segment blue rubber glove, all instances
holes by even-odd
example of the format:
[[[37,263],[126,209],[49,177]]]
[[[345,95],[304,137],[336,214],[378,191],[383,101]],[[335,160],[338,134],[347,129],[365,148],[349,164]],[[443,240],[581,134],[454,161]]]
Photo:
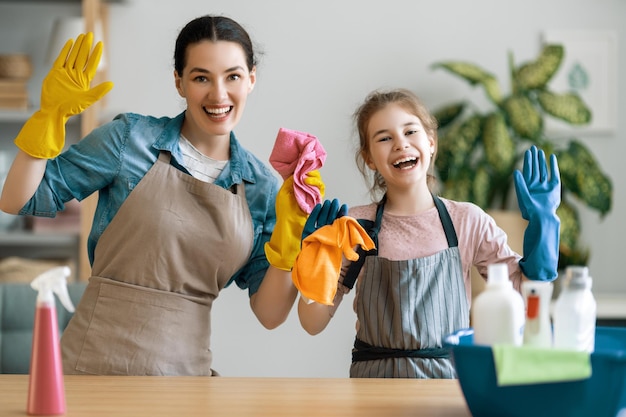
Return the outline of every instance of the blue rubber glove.
[[[321,227],[332,224],[336,219],[348,214],[348,207],[344,203],[342,206],[336,198],[331,201],[326,199],[323,204],[318,204],[313,208],[304,226],[302,237],[303,240]]]
[[[531,280],[546,281],[552,281],[558,277],[557,269],[559,253],[560,220],[556,214],[556,210],[561,202],[561,189],[560,176],[556,156],[551,154],[550,162],[551,170],[549,179],[545,153],[533,146],[524,155],[523,174],[518,169],[514,173],[514,180],[517,197],[522,217],[529,222],[524,234],[523,249],[523,257],[519,263],[524,275]]]

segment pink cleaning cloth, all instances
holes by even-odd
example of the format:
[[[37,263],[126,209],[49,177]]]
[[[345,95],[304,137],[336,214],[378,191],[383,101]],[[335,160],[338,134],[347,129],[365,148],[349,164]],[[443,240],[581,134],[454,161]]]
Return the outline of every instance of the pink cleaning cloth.
[[[315,205],[322,202],[322,197],[318,188],[307,184],[304,181],[308,172],[322,168],[326,158],[326,152],[317,137],[304,132],[280,128],[271,154],[269,158],[270,163],[278,172],[282,176],[283,180],[292,175],[294,176],[294,195],[299,206],[306,214],[311,212]]]

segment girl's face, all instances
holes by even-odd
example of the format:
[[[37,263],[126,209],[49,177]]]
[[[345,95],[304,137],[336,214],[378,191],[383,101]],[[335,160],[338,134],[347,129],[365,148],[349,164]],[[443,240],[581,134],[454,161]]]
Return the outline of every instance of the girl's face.
[[[244,51],[238,43],[226,41],[203,41],[189,45],[186,52],[186,64],[181,75],[174,71],[176,87],[181,97],[185,98],[187,103],[187,110],[185,122],[190,133],[194,138],[207,136],[218,136],[229,135],[239,121],[244,111],[248,95],[253,89],[256,79],[255,67],[251,72],[247,67]]]
[[[405,188],[420,184],[427,185],[427,175],[435,145],[433,139],[428,136],[419,118],[398,104],[391,103],[373,115],[367,126],[367,139],[369,143],[369,154],[364,155],[365,161],[370,169],[377,171],[384,177],[388,190],[396,188]]]

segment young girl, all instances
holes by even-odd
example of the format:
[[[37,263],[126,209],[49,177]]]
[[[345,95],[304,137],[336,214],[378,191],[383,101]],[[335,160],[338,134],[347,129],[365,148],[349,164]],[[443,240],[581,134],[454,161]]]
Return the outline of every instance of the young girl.
[[[111,83],[90,87],[101,53],[100,42],[91,52],[92,34],[82,35],[64,47],[42,87],[42,106],[24,126],[15,141],[20,150],[8,176],[0,202],[1,210],[28,215],[53,216],[71,199],[82,199],[97,191],[99,197],[88,245],[93,272],[83,297],[61,340],[65,373],[133,375],[211,375],[211,306],[221,289],[233,282],[250,293],[250,306],[263,326],[274,328],[285,320],[297,296],[289,273],[298,250],[306,214],[298,209],[287,179],[279,192],[277,179],[269,167],[241,146],[233,131],[243,115],[247,99],[256,83],[256,59],[250,36],[235,20],[221,16],[203,16],[189,22],[180,32],[175,45],[173,80],[179,95],[186,100],[186,110],[174,118],[127,113],[98,128],[63,153],[64,123],[70,115],[77,114],[111,90]],[[320,177],[311,176],[309,184],[322,188]],[[271,249],[272,260],[265,256],[265,246]]]
[[[474,204],[447,200],[432,194],[434,160],[437,149],[437,122],[413,93],[403,90],[371,93],[356,112],[355,117],[360,143],[356,156],[358,167],[366,179],[373,178],[372,192],[383,196],[377,203],[350,208],[348,215],[357,218],[370,233],[378,249],[360,256],[364,264],[344,262],[333,306],[329,306],[300,299],[298,307],[299,318],[304,329],[311,334],[317,334],[326,327],[342,300],[357,278],[354,307],[357,316],[356,333],[350,377],[455,378],[455,373],[446,349],[442,347],[442,337],[454,331],[468,326],[471,296],[470,269],[474,264],[484,277],[490,263],[506,263],[515,288],[520,289],[522,278],[521,257],[508,246],[506,235],[484,211]],[[540,205],[547,194],[552,202],[544,206],[545,214],[523,208],[522,213],[534,219],[543,216],[546,232],[550,221],[556,221],[557,227],[550,229],[552,236],[541,241],[527,232],[526,236],[535,248],[549,252],[553,258],[541,260],[527,259],[534,266],[525,270],[536,279],[554,279],[556,275],[558,246],[558,219],[555,214],[561,194],[556,159],[552,159],[552,178],[548,181],[543,154],[534,148],[526,156],[523,176],[515,174],[518,196],[526,205]],[[536,273],[538,264],[546,271],[552,271],[547,277]]]

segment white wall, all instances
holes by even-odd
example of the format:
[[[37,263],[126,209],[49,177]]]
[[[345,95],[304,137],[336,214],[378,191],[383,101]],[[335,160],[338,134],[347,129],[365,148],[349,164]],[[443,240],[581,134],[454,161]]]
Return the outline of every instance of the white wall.
[[[618,35],[618,69],[626,68],[626,3],[622,0],[530,0],[513,2],[494,0],[459,0],[315,1],[309,2],[282,0],[212,2],[197,0],[127,0],[126,4],[110,6],[111,35],[108,44],[111,79],[116,85],[108,97],[110,112],[131,111],[155,115],[175,115],[184,108],[174,89],[172,56],[175,38],[180,28],[191,19],[204,14],[225,14],[243,23],[264,52],[258,71],[258,84],[249,100],[246,114],[236,132],[242,143],[266,161],[280,126],[316,134],[329,154],[323,171],[328,197],[338,197],[351,206],[369,201],[365,187],[354,166],[351,114],[368,91],[380,87],[407,87],[418,93],[431,108],[471,93],[480,98],[483,92],[470,90],[463,82],[441,71],[433,71],[428,67],[435,61],[447,59],[469,60],[489,69],[507,83],[507,51],[513,51],[518,62],[536,58],[543,31],[561,29],[615,30]],[[286,324],[273,331],[264,330],[251,314],[246,293],[232,286],[219,296],[213,314],[214,366],[226,376],[300,376],[347,377],[354,331],[354,315],[349,297],[324,333],[312,338],[300,328],[295,310]],[[621,170],[626,152],[626,120],[619,117],[615,135],[580,137],[589,145],[614,183],[614,210],[603,220],[583,207],[584,239],[592,249],[591,269],[596,292],[626,292],[621,261],[625,226],[626,181]],[[620,76],[617,81],[619,115],[626,102],[626,84]],[[31,31],[46,33],[47,27],[30,27]]]
[[[368,200],[363,181],[354,167],[351,114],[368,91],[380,87],[407,87],[415,91],[432,107],[466,95],[470,90],[460,81],[440,71],[432,71],[428,66],[438,60],[461,59],[475,62],[496,73],[504,83],[507,79],[507,52],[512,49],[518,62],[535,58],[539,50],[542,31],[561,29],[608,29],[617,31],[619,53],[618,68],[626,68],[626,2],[619,0],[531,0],[514,2],[494,0],[457,1],[389,0],[382,2],[365,2],[358,0],[301,2],[288,0],[209,2],[197,0],[129,0],[126,5],[111,6],[110,79],[117,84],[108,97],[111,109],[162,115],[175,115],[183,108],[174,88],[172,62],[174,40],[179,30],[188,20],[203,14],[226,14],[244,25],[264,52],[258,71],[258,81],[241,124],[236,132],[243,143],[262,158],[267,159],[279,127],[308,131],[318,136],[329,154],[322,172],[326,182],[328,197],[339,197],[351,206]],[[354,331],[354,317],[351,298],[346,300],[329,326],[320,336],[309,336],[300,328],[295,309],[287,323],[274,331],[263,330],[250,311],[246,293],[233,286],[222,293],[215,304],[213,342],[216,369],[224,375],[305,376],[347,377]],[[622,240],[626,227],[622,215],[626,202],[626,180],[619,170],[626,154],[626,121],[620,117],[616,135],[581,138],[590,146],[614,182],[615,196],[613,211],[601,222],[595,213],[583,209],[584,237],[592,249],[591,269],[597,292],[626,292],[626,282],[621,273]],[[617,86],[620,111],[626,102],[626,85],[620,76]]]

